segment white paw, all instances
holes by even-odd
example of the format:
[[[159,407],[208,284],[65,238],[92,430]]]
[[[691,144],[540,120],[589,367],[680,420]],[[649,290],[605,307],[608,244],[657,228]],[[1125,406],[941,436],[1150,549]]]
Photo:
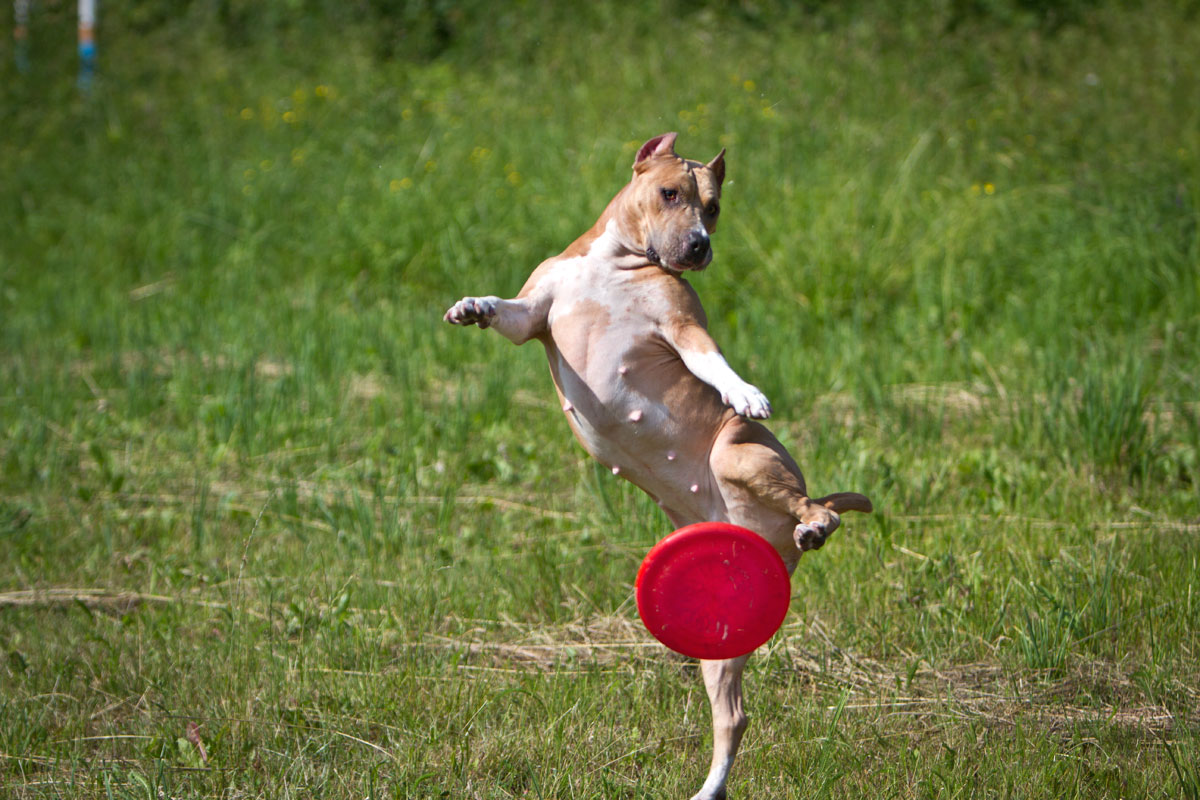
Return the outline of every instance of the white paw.
[[[497,313],[496,298],[492,297],[465,297],[453,305],[444,315],[444,320],[453,324],[463,325],[476,324],[481,328],[487,328]]]
[[[744,382],[726,390],[722,396],[722,400],[740,415],[756,419],[767,419],[771,413],[771,406],[765,395],[752,385]]]

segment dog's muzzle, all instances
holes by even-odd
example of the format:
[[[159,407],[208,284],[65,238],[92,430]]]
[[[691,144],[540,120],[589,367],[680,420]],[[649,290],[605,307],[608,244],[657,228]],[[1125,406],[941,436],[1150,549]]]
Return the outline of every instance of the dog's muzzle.
[[[683,263],[692,268],[699,269],[707,265],[711,259],[711,245],[710,238],[706,231],[694,230],[687,235],[684,245]]]
[[[692,230],[684,237],[670,260],[666,259],[650,244],[646,245],[645,254],[647,259],[666,271],[677,275],[686,270],[703,270],[711,260],[712,254],[710,239],[706,231]]]

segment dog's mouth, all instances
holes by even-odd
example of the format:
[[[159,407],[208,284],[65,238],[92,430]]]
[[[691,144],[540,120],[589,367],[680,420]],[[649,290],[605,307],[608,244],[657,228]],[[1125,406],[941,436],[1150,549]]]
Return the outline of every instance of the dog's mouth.
[[[678,274],[678,271],[670,269],[665,263],[657,251],[653,246],[648,244],[645,249],[645,256],[650,262],[668,271]]]
[[[711,261],[711,250],[706,253],[704,257],[696,263],[685,263],[677,264],[669,262],[663,258],[653,246],[648,244],[645,249],[645,255],[648,260],[670,274],[679,277],[684,271],[703,271]]]

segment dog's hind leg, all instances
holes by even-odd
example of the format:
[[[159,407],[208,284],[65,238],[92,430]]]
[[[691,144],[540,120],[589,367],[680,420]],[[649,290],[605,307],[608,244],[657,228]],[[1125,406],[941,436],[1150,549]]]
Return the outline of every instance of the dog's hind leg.
[[[712,711],[713,733],[713,754],[709,773],[702,787],[692,800],[723,800],[726,796],[726,783],[742,737],[747,725],[747,719],[742,706],[742,676],[749,654],[734,659],[701,661],[701,668]]]
[[[818,549],[840,525],[840,512],[846,510],[870,512],[873,506],[865,496],[854,493],[838,493],[814,500],[807,495],[805,480],[798,466],[785,449],[764,427],[753,421],[740,420],[728,428],[719,439],[711,457],[711,467],[721,484],[740,496],[741,504],[748,509],[758,506],[790,516],[795,522],[792,538],[799,551]],[[765,536],[769,532],[747,525]]]

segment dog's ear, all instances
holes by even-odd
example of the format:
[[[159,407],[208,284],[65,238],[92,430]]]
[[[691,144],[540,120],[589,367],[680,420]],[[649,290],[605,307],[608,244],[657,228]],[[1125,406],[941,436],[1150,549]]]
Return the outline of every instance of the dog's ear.
[[[725,175],[725,162],[724,158],[726,151],[723,147],[719,154],[706,165],[714,174],[718,186],[722,185]]]
[[[660,155],[675,155],[673,146],[678,134],[674,132],[670,132],[652,138],[642,145],[637,154],[633,167],[635,171],[641,172],[648,166],[648,162],[652,157]]]

